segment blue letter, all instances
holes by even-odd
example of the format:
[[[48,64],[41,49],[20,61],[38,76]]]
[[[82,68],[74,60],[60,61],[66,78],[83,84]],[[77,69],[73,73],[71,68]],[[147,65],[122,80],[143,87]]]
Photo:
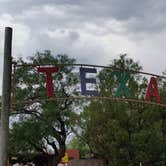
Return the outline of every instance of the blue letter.
[[[86,85],[87,83],[91,83],[96,84],[96,79],[92,78],[86,78],[86,73],[97,73],[97,70],[94,68],[80,68],[80,72],[81,86],[81,94],[84,95],[92,95],[96,96],[98,95],[98,91],[92,90],[88,90],[86,89]]]

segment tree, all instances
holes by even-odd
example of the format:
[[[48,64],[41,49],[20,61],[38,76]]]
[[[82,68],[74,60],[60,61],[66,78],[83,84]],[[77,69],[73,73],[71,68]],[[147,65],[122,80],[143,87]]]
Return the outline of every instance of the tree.
[[[165,139],[165,134],[166,128],[164,128],[165,124],[165,109],[155,106],[145,105],[136,103],[128,102],[106,101],[92,101],[89,105],[85,107],[84,111],[80,114],[80,125],[79,133],[81,130],[81,135],[86,141],[90,147],[92,154],[96,157],[102,158],[106,160],[110,166],[117,166],[122,165],[131,166],[138,165],[141,161],[145,165],[154,165],[158,162],[162,160],[165,153],[164,147],[162,146]],[[131,70],[138,71],[143,68],[136,62],[131,59],[127,58],[126,55],[121,55],[119,59],[115,59],[111,65],[116,70],[108,69],[104,69],[99,73],[100,87],[100,96],[104,96],[115,97],[116,92],[119,87],[119,81],[116,76],[117,74],[117,68],[120,68],[120,74],[126,74],[126,70]],[[128,97],[140,99],[144,99],[145,94],[147,86],[147,79],[139,74],[135,72],[129,74],[129,78],[126,83],[130,94]],[[126,90],[125,93],[121,93],[121,97],[125,98],[127,94]],[[159,88],[165,93],[163,90],[163,85]]]
[[[46,51],[43,53],[37,52],[34,57],[30,57],[28,62],[26,62],[22,59],[18,59],[14,78],[15,82],[15,92],[13,93],[15,104],[11,113],[11,117],[16,116],[15,119],[16,119],[12,126],[11,132],[11,153],[23,154],[28,153],[33,153],[52,154],[50,158],[50,165],[57,165],[60,161],[63,156],[64,156],[66,147],[65,148],[66,139],[70,131],[70,127],[74,122],[73,118],[75,115],[73,107],[74,102],[68,99],[68,97],[76,94],[76,89],[77,79],[73,73],[73,66],[63,66],[60,68],[60,72],[53,74],[52,73],[55,96],[58,97],[62,97],[65,99],[59,100],[48,100],[47,93],[45,85],[45,74],[39,73],[37,71],[37,66],[42,66],[43,64],[47,64],[52,66],[56,66],[58,64],[71,64],[75,62],[75,60],[70,58],[65,55],[61,55],[53,56],[50,51]],[[23,101],[29,101],[27,102],[21,102]]]

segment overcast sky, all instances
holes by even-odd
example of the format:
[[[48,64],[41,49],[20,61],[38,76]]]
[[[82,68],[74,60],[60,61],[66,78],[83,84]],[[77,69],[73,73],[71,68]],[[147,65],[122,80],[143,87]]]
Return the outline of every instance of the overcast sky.
[[[0,50],[1,58],[0,63],[2,67],[3,50],[4,26],[11,26],[13,29],[13,56],[17,57],[21,56],[25,57],[34,55],[36,51],[41,51],[47,49],[51,50],[55,55],[62,53],[68,54],[71,57],[76,58],[78,63],[84,63],[104,65],[108,65],[112,59],[117,57],[120,53],[126,53],[136,61],[139,61],[145,71],[160,74],[166,69],[166,0],[0,0]]]

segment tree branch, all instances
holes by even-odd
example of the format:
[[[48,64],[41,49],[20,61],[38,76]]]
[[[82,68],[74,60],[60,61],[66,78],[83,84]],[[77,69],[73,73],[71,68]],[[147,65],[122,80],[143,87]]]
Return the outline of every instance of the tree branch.
[[[41,113],[38,112],[34,110],[21,109],[21,110],[12,111],[11,109],[10,115],[13,116],[11,115],[25,114],[30,114],[36,116],[38,118],[40,118]]]
[[[51,142],[50,143],[49,138],[45,137],[44,139],[45,139],[48,145],[52,146],[52,147],[54,150],[55,154],[58,154],[58,150],[56,145],[55,142]]]

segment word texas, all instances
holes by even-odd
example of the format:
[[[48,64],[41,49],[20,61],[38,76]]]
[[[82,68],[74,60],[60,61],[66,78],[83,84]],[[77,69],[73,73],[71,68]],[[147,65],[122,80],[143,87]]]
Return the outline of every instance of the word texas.
[[[89,95],[98,96],[99,94],[97,90],[88,90],[87,88],[87,83],[96,84],[96,79],[94,78],[86,78],[86,74],[91,73],[97,73],[97,70],[94,68],[89,68],[81,67],[80,70],[80,74],[81,90],[81,94],[84,95]],[[38,72],[45,73],[46,75],[46,86],[48,97],[53,97],[54,95],[54,90],[53,85],[52,74],[57,72],[59,71],[59,67],[39,67],[37,68]],[[127,73],[123,73],[119,71],[120,72],[116,72],[116,76],[118,81],[119,81],[119,86],[115,94],[116,97],[125,96],[129,97],[130,92],[126,84],[129,78],[129,74]],[[159,94],[157,82],[155,77],[151,77],[150,80],[145,97],[145,100],[149,101],[151,97],[154,97],[156,102],[159,103],[160,101],[160,94]]]

